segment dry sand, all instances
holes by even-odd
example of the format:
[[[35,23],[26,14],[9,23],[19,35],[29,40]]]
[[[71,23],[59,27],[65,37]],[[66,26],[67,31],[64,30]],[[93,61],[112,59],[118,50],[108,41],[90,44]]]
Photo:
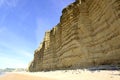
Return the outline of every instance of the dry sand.
[[[81,70],[65,70],[61,71],[57,71],[43,72],[35,72],[31,73],[27,72],[11,73],[6,73],[8,74],[1,77],[0,76],[0,80],[120,80],[120,71],[115,71],[105,70],[105,71],[103,70],[97,71]]]

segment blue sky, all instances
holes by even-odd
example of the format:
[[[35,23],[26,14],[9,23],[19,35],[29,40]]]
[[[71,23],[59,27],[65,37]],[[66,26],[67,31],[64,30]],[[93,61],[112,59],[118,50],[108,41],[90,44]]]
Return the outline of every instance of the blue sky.
[[[42,0],[0,0],[0,68],[8,68],[6,67],[15,68],[19,68],[21,67],[26,68],[31,60],[33,59],[34,50],[39,46],[40,42],[42,42],[44,35],[45,31],[49,30],[53,27],[59,22],[61,14],[62,9],[68,5],[69,4],[75,1],[76,0],[46,0],[48,1]]]

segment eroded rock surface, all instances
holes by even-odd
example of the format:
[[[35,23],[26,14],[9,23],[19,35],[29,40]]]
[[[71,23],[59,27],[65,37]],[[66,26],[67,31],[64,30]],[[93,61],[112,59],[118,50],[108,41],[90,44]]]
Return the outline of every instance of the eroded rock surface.
[[[105,65],[120,65],[120,0],[76,0],[75,2],[71,4],[67,7],[63,9],[59,24],[57,25],[51,30],[45,33],[45,37],[39,48],[35,51],[34,58],[29,67],[29,71],[33,71],[52,70],[60,69],[79,68],[85,68],[94,66]]]

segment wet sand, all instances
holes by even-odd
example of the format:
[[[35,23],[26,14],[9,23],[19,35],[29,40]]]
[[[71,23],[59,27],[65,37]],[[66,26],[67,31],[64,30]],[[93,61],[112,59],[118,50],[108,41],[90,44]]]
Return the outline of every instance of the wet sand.
[[[0,76],[0,80],[56,80],[54,79],[44,78],[42,77],[29,75],[29,74],[15,73],[7,73],[7,74]]]

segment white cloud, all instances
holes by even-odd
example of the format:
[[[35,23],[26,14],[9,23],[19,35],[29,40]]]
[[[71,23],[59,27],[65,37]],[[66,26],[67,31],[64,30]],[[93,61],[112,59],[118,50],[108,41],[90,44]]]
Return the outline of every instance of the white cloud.
[[[19,50],[19,53],[27,57],[31,57],[29,58],[33,57],[33,54],[31,52],[23,50]]]
[[[5,43],[7,44],[4,43],[2,44],[0,44],[2,46],[6,48],[4,50],[0,50],[0,68],[12,67],[17,68],[26,68],[27,67],[29,62],[33,59],[33,55],[32,52],[30,52],[26,50],[20,49],[22,48],[18,49],[17,46],[14,46],[8,43],[9,44]]]
[[[28,47],[30,43],[31,42],[27,41],[19,35],[17,35],[12,32],[8,30],[4,27],[0,28],[0,39],[1,37],[0,42],[0,47],[3,47],[12,51],[13,52],[22,56],[26,56],[27,57],[32,58],[33,54],[32,55],[30,48],[29,50],[30,46],[28,49]]]
[[[0,8],[1,6],[12,7],[16,7],[16,6],[18,2],[18,0],[0,0]]]
[[[3,65],[0,65],[0,68],[27,68],[28,64],[23,61],[19,59],[7,57],[0,57],[0,63]]]
[[[21,48],[22,45],[21,43],[21,46],[17,45],[15,45],[15,44],[11,42],[12,43],[4,42],[0,42],[0,46],[4,47],[9,50],[10,50],[11,53],[5,53],[7,54],[11,55],[9,54],[14,55],[14,53],[18,55],[23,56],[28,58],[32,58],[33,56],[32,52],[29,51],[22,47]],[[20,47],[17,47],[18,46]]]
[[[33,56],[33,52],[34,52],[30,45],[28,44],[30,44],[29,41],[27,41],[19,35],[18,35],[13,32],[12,32],[6,28],[5,27],[1,27],[0,30],[0,68],[11,67],[17,67],[15,68],[23,67],[27,67],[29,62],[32,60]]]

